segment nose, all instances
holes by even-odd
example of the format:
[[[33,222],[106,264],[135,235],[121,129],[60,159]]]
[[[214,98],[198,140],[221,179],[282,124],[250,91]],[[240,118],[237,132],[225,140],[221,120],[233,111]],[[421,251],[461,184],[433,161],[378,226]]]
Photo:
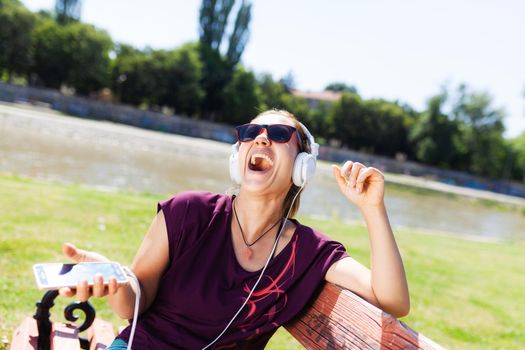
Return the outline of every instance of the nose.
[[[256,145],[260,145],[269,146],[271,143],[270,138],[269,140],[268,134],[266,129],[262,129],[260,134],[254,139],[254,143],[255,141]]]

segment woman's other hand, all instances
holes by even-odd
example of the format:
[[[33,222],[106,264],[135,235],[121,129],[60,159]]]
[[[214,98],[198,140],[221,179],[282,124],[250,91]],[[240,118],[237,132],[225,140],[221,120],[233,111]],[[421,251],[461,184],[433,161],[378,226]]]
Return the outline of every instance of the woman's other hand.
[[[332,165],[334,175],[340,190],[348,200],[362,210],[368,207],[378,207],[384,205],[384,176],[382,172],[373,167],[368,167],[358,162],[346,161],[341,169],[338,165]]]
[[[71,297],[76,296],[81,302],[86,301],[91,297],[103,297],[110,294],[115,294],[118,289],[117,279],[113,277],[109,278],[107,285],[104,285],[104,280],[102,274],[99,274],[94,277],[94,282],[93,286],[89,286],[87,280],[79,281],[76,288],[72,288],[66,287],[58,289],[61,296]],[[99,253],[82,250],[70,243],[64,243],[63,248],[63,253],[75,263],[86,262],[106,262],[110,260]]]

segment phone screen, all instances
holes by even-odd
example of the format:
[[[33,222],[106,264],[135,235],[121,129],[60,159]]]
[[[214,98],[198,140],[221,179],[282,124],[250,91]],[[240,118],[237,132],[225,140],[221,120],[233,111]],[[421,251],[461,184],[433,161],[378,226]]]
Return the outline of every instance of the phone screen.
[[[34,266],[34,271],[37,282],[40,288],[49,288],[71,286],[76,286],[78,281],[87,280],[89,284],[93,284],[93,279],[96,274],[102,274],[106,283],[110,277],[115,277],[118,283],[125,283],[127,280],[122,269],[119,264],[109,262],[107,263],[90,263],[68,264],[38,264]]]

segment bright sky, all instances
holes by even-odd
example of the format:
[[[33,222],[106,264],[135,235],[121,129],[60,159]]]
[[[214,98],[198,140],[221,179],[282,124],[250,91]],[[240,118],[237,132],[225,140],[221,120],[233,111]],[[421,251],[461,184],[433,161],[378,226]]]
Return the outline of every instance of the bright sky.
[[[321,91],[328,83],[339,81],[356,86],[360,94],[366,98],[378,97],[403,101],[421,111],[427,99],[438,92],[444,83],[454,88],[462,81],[475,90],[489,92],[495,99],[495,105],[506,109],[506,137],[515,137],[525,130],[525,20],[525,1],[517,0],[402,0],[398,1],[378,0],[253,0],[251,35],[243,56],[243,64],[257,73],[268,72],[278,79],[291,71],[300,90]],[[115,41],[128,43],[140,48],[170,49],[198,38],[198,14],[201,0],[83,0],[82,20],[108,31]],[[31,10],[50,9],[54,7],[55,0],[21,0]]]

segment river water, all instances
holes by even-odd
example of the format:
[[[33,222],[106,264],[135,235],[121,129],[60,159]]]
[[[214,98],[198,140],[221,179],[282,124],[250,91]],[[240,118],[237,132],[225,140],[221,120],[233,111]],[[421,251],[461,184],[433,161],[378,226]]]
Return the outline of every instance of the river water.
[[[116,124],[66,117],[49,110],[0,104],[0,171],[39,178],[84,184],[101,188],[120,189],[169,195],[189,189],[223,192],[231,188],[228,172],[228,158],[230,146],[223,143],[155,132]],[[455,234],[483,239],[525,239],[525,216],[517,210],[490,207],[472,199],[429,193],[421,194],[388,186],[386,194],[386,204],[393,227],[407,227]],[[359,211],[344,199],[338,190],[332,177],[329,164],[320,161],[314,181],[307,188],[302,197],[300,214],[351,221],[362,221]]]

